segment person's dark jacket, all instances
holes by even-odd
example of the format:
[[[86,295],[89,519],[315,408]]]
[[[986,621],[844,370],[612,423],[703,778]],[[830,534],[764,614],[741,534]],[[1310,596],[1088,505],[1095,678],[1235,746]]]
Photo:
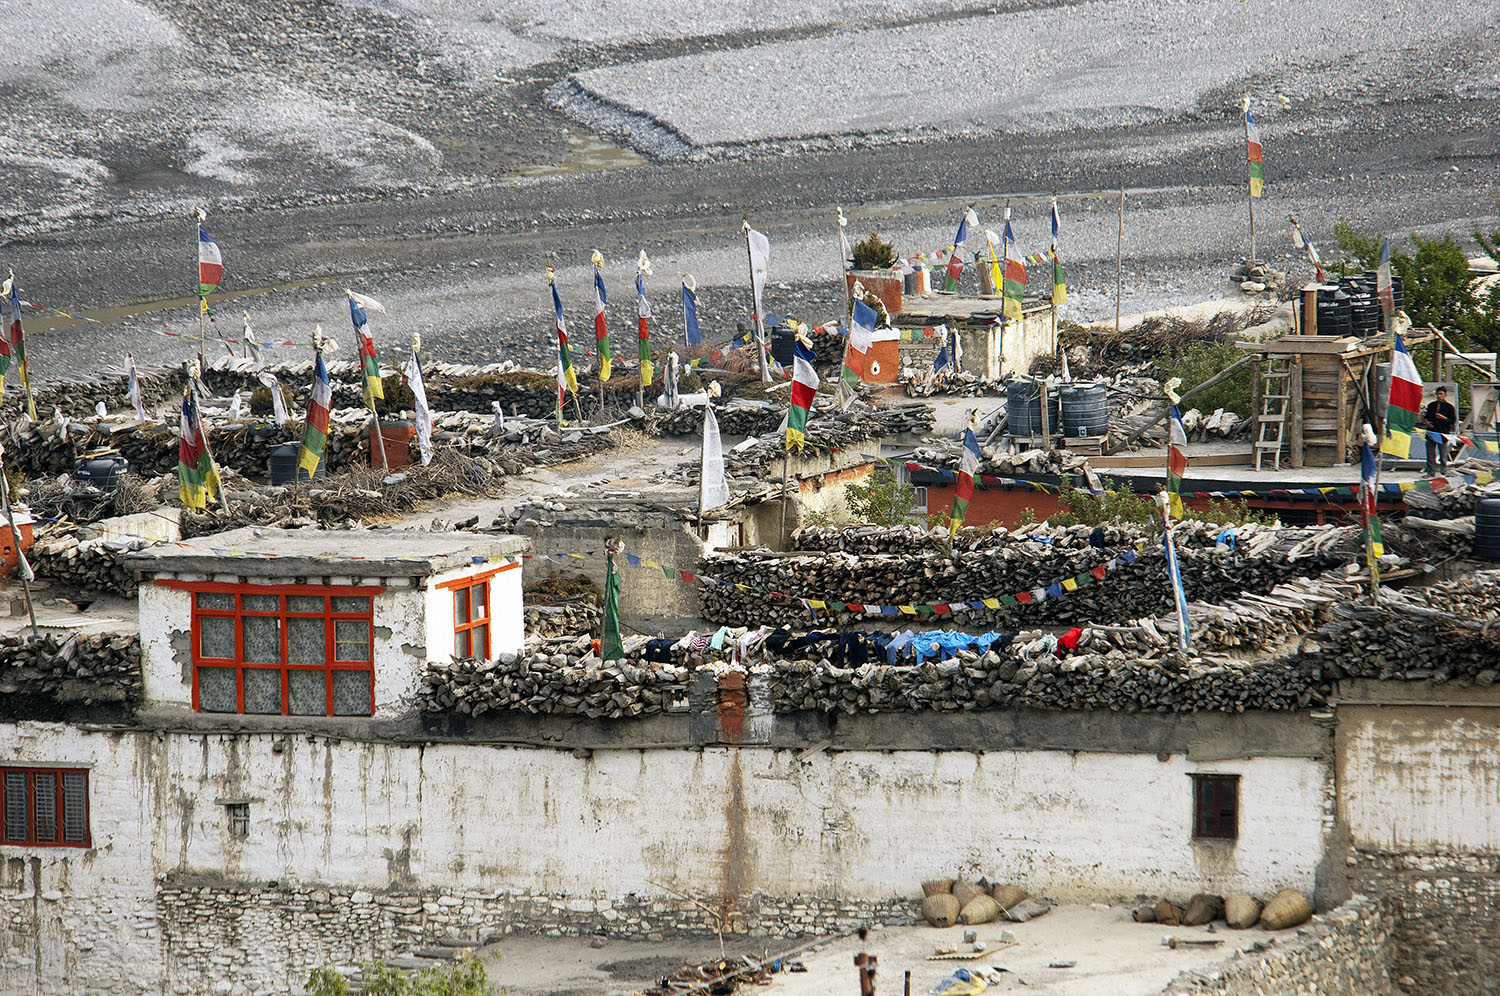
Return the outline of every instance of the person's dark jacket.
[[[1456,427],[1457,421],[1455,408],[1450,402],[1435,400],[1427,406],[1424,412],[1424,421],[1426,426],[1433,431],[1444,433],[1452,433]]]

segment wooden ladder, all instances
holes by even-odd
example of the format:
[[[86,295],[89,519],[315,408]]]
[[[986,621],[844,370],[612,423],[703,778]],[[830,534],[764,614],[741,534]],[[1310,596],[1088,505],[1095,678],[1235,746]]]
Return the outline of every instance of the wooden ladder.
[[[1268,354],[1263,371],[1263,384],[1261,392],[1261,410],[1257,419],[1257,438],[1254,443],[1255,469],[1261,471],[1263,455],[1272,455],[1275,470],[1279,471],[1291,389],[1291,362],[1289,356]]]

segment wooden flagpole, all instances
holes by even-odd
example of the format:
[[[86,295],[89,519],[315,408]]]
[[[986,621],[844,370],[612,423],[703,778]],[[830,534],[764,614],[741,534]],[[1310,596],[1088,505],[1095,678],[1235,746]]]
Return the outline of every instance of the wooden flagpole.
[[[1122,278],[1123,228],[1123,208],[1125,196],[1125,189],[1122,183],[1119,194],[1117,213],[1118,228],[1117,235],[1117,281],[1115,319],[1115,333],[1120,333],[1121,313]]]
[[[1250,99],[1247,94],[1244,99],[1242,111],[1242,122],[1244,127],[1247,161],[1247,201],[1249,217],[1250,245],[1250,262],[1252,266],[1256,261],[1256,233],[1255,229],[1254,200],[1248,168],[1249,130],[1249,114]]]
[[[199,234],[202,222],[206,219],[206,211],[199,205],[195,210],[192,238],[193,251],[192,256],[195,278],[194,283],[195,295],[199,301],[198,314],[199,335],[198,339],[200,372],[206,372],[205,344],[206,338],[206,321],[205,317],[206,297],[202,292],[201,269],[199,260],[201,236]]]
[[[769,345],[766,338],[763,319],[755,298],[754,265],[750,244],[751,227],[748,218],[749,212],[747,208],[743,215],[742,228],[745,236],[752,303],[752,311],[760,355],[761,379],[762,383],[769,383],[772,379],[769,367]]]

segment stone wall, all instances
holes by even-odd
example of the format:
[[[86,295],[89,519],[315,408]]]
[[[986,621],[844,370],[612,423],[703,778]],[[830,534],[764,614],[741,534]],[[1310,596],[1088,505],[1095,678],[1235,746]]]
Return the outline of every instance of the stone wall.
[[[1350,860],[1351,884],[1362,892],[1382,895],[1393,916],[1394,959],[1392,972],[1405,992],[1454,996],[1500,990],[1500,920],[1495,915],[1500,906],[1500,855],[1468,855],[1352,850]]]
[[[596,934],[626,938],[659,939],[672,934],[715,932],[777,936],[838,933],[865,924],[909,923],[920,915],[915,901],[839,902],[814,898],[774,899],[756,896],[739,903],[709,900],[709,911],[686,900],[529,894],[521,890],[433,892],[378,892],[318,887],[278,887],[255,883],[169,881],[158,890],[157,905],[163,947],[169,952],[170,992],[180,993],[212,991],[230,994],[283,993],[303,983],[312,969],[329,963],[352,967],[379,958],[388,958],[440,940],[485,943],[517,931],[555,936]]]
[[[1394,992],[1391,968],[1392,928],[1390,916],[1378,901],[1361,895],[1295,930],[1267,935],[1267,943],[1259,950],[1247,955],[1237,952],[1230,960],[1209,968],[1185,972],[1163,990],[1163,996],[1279,996],[1295,993],[1314,993],[1323,996],[1387,996]],[[1460,990],[1418,989],[1425,993],[1444,991],[1478,992],[1478,987]]]

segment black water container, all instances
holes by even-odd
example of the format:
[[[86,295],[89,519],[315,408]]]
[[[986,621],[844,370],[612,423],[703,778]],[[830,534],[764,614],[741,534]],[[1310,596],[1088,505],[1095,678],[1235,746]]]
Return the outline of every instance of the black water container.
[[[1007,386],[1006,401],[1006,411],[1010,434],[1014,436],[1036,436],[1042,434],[1040,391],[1038,384],[1025,380],[1014,380]],[[1048,411],[1048,428],[1051,433],[1059,432],[1060,425],[1060,412],[1058,395],[1054,392],[1049,396]]]
[[[1085,437],[1106,435],[1108,428],[1108,389],[1104,384],[1082,383],[1062,387],[1058,392],[1063,434],[1069,437]]]
[[[271,448],[269,461],[270,481],[272,486],[288,485],[298,481],[307,481],[315,477],[320,479],[326,477],[327,457],[319,461],[316,474],[310,476],[307,471],[299,467],[301,445],[296,442],[286,442]]]
[[[73,477],[78,483],[95,487],[107,492],[115,491],[121,479],[129,470],[129,461],[119,453],[82,458],[75,462]]]
[[[1476,500],[1475,511],[1475,528],[1474,553],[1477,557],[1500,560],[1500,497],[1481,497]]]
[[[1319,288],[1317,294],[1317,333],[1321,336],[1347,336],[1352,334],[1352,317],[1350,303],[1350,295],[1343,289],[1335,285],[1326,285]]]
[[[792,369],[794,360],[795,336],[790,327],[783,325],[776,325],[767,330],[770,341],[770,352],[775,361],[788,370]]]

